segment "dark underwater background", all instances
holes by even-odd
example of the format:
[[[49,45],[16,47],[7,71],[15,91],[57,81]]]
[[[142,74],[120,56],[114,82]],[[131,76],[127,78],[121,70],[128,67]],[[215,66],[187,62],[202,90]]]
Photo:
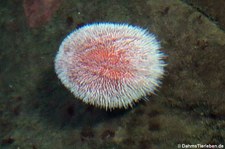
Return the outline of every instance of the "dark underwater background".
[[[112,1],[102,0],[0,0],[0,149],[7,149],[175,149],[184,144],[198,144],[225,145],[225,15],[225,0],[116,0]],[[148,96],[149,102],[143,101],[137,104],[131,109],[123,110],[107,111],[87,105],[77,99],[61,84],[54,71],[54,58],[62,41],[70,31],[92,22],[121,22],[140,26],[149,30],[157,36],[161,43],[162,51],[167,54],[166,60],[167,65],[161,88],[153,95]]]

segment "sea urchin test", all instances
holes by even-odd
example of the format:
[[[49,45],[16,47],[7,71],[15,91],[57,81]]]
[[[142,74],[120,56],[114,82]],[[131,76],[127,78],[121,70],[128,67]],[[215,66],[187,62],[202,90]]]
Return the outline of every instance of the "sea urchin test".
[[[55,59],[55,70],[60,80],[76,97],[89,104],[107,109],[123,108],[131,107],[134,103],[139,101],[145,96],[154,92],[156,88],[160,85],[160,79],[162,78],[164,71],[163,53],[159,51],[160,45],[153,34],[148,32],[148,31],[139,27],[127,24],[107,23],[96,23],[92,24],[86,25],[72,32],[63,40]]]

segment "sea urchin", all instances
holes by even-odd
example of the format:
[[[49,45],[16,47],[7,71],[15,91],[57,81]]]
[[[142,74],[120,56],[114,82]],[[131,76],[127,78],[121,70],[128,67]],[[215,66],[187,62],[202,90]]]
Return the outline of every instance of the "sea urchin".
[[[107,109],[122,108],[122,107],[126,108],[132,105],[143,97],[150,93],[153,93],[156,88],[160,83],[160,79],[164,72],[163,53],[159,51],[160,45],[153,34],[139,27],[126,24],[106,23],[93,23],[95,24],[86,25],[72,32],[65,38],[60,47],[55,59],[55,69],[58,76],[62,82],[76,97],[89,104]]]

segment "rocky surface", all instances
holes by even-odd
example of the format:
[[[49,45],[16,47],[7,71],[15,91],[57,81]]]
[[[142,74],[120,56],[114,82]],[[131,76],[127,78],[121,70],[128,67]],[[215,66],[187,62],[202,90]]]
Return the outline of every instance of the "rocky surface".
[[[25,148],[42,149],[49,148],[60,149],[64,148],[71,149],[77,148],[82,149],[110,149],[114,148],[121,149],[147,149],[151,148],[156,149],[166,148],[171,149],[177,148],[178,144],[225,144],[225,77],[225,56],[224,52],[225,46],[225,33],[217,24],[199,10],[184,1],[172,0],[174,1],[155,0],[107,1],[95,0],[97,1],[79,0],[63,1],[56,12],[52,13],[50,19],[36,28],[31,25],[27,25],[28,14],[24,13],[24,2],[16,0],[14,1],[3,1],[0,5],[0,27],[1,36],[0,41],[0,147],[4,149],[13,148]],[[54,57],[62,40],[72,30],[90,22],[100,22],[98,21],[124,22],[141,26],[148,29],[155,34],[161,42],[162,50],[169,56],[164,60],[168,63],[162,86],[155,95],[149,96],[149,102],[141,102],[132,109],[107,112],[82,103],[71,94],[59,81],[54,71]],[[28,4],[30,10],[35,5],[39,9],[38,3],[42,0]],[[39,11],[41,17],[44,11]]]
[[[216,24],[222,29],[225,30],[225,21],[224,17],[225,11],[224,7],[225,5],[225,1],[223,0],[217,0],[216,2],[211,0],[197,0],[199,1],[193,0],[184,0],[184,2],[185,2],[191,6],[199,11],[209,19]]]

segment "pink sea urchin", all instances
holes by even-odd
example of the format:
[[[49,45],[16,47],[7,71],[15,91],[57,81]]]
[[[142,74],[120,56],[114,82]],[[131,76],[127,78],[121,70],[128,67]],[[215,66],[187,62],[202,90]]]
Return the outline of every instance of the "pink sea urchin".
[[[138,101],[142,97],[150,93],[153,93],[156,88],[160,83],[160,79],[164,72],[163,53],[159,51],[160,45],[153,34],[149,33],[148,31],[138,27],[126,24],[106,23],[95,23],[93,24],[87,25],[70,33],[64,40],[61,45],[55,59],[55,69],[59,78],[66,87],[77,97],[86,103],[87,103],[107,109],[122,108],[122,107],[126,108],[133,105],[133,103]]]

